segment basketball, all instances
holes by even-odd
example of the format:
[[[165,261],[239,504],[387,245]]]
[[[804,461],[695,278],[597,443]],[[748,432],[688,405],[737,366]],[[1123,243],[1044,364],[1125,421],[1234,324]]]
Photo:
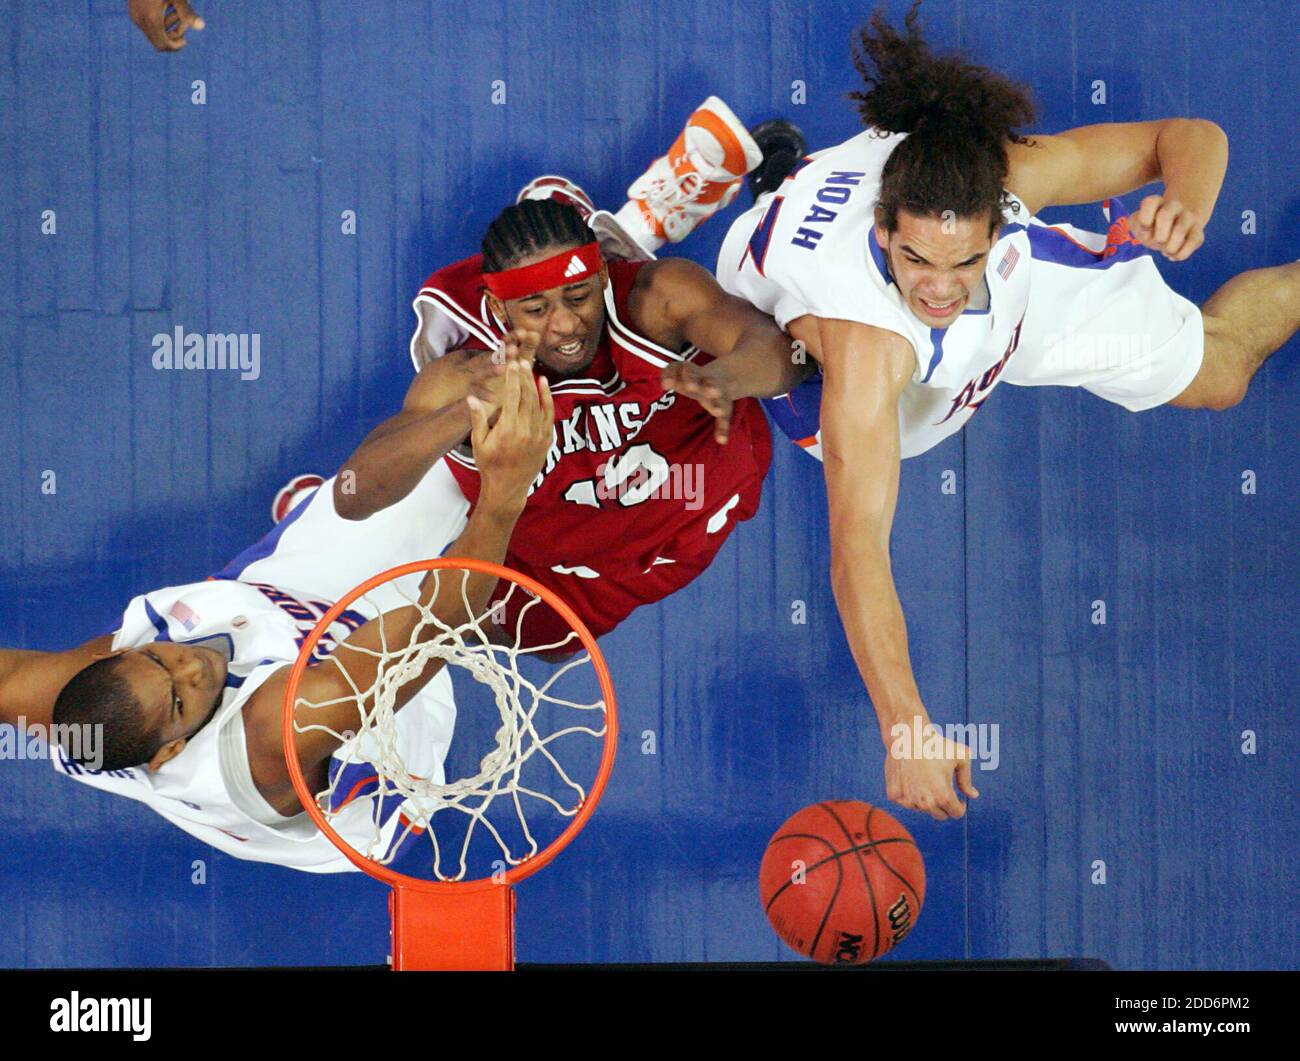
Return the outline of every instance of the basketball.
[[[777,935],[795,951],[825,964],[863,964],[885,953],[901,942],[915,924],[925,897],[925,874],[922,856],[907,829],[885,810],[859,801],[824,801],[798,811],[779,828],[765,850],[759,873],[759,888],[764,910]]]

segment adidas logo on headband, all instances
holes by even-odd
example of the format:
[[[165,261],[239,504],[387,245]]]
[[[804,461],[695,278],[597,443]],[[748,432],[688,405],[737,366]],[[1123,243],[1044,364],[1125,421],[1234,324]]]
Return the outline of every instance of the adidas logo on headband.
[[[535,264],[482,274],[484,286],[501,300],[516,299],[580,280],[599,272],[604,263],[597,243],[593,240],[575,250],[566,250]]]

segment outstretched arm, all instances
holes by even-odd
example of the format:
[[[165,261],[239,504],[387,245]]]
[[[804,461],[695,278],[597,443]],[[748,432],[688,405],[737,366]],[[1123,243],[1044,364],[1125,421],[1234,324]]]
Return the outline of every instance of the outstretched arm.
[[[493,428],[488,425],[489,408],[474,398],[470,404],[475,457],[482,477],[482,490],[466,528],[445,554],[501,563],[515,524],[525,505],[528,489],[540,470],[553,438],[553,405],[546,380],[535,383],[530,364],[517,358],[506,367],[500,416]],[[363,708],[352,690],[372,688],[379,675],[380,660],[370,653],[436,637],[442,627],[432,623],[418,630],[425,614],[420,606],[396,608],[361,626],[339,645],[330,659],[307,667],[297,687],[301,700],[330,705],[319,708],[298,706],[294,715],[299,725],[315,727],[295,735],[295,752],[313,792],[325,788],[328,759],[339,743],[332,733],[358,732]],[[281,709],[290,669],[288,665],[261,685],[244,709],[251,775],[260,793],[281,813],[294,813],[299,806],[288,773],[281,736]],[[462,625],[483,612],[497,579],[483,574],[430,571],[420,583],[418,600],[448,626]],[[398,695],[395,708],[402,708],[440,669],[441,663],[431,663],[420,676],[406,683]]]
[[[942,759],[907,758],[895,752],[899,727],[925,729],[930,723],[910,665],[905,618],[892,576],[889,547],[901,469],[898,399],[916,369],[915,351],[901,335],[857,323],[804,317],[792,323],[792,334],[808,335],[809,346],[821,360],[825,377],[821,415],[821,433],[830,518],[832,587],[849,644],[872,701],[887,754],[885,769],[888,798],[941,819],[961,817],[965,808],[951,787],[954,774],[966,795],[978,795],[970,781],[969,754],[959,762],[959,745],[945,744],[950,757]]]
[[[467,397],[472,393],[486,400],[499,391],[505,363],[512,358],[530,356],[517,334],[510,334],[499,354],[472,350],[455,350],[423,367],[409,389],[400,411],[376,427],[345,462],[334,482],[335,509],[344,519],[361,520],[405,498],[434,464],[470,434],[471,422]]]
[[[664,259],[644,267],[638,275],[633,305],[641,327],[664,346],[678,346],[687,342],[714,356],[714,361],[704,365],[678,361],[664,368],[662,379],[665,389],[677,391],[700,402],[718,421],[718,442],[726,442],[732,403],[742,397],[773,397],[787,392],[811,374],[814,364],[769,317],[742,299],[727,294],[707,270],[684,259]]]
[[[1148,195],[1130,221],[1132,234],[1143,244],[1178,262],[1187,258],[1203,243],[1203,231],[1215,207],[1227,167],[1228,139],[1221,127],[1207,120],[1174,118],[1147,122],[1101,124],[1074,128],[1057,135],[1033,137],[1029,144],[1008,144],[1009,171],[1007,185],[1034,214],[1046,206],[1087,203],[1130,192],[1154,181],[1164,182],[1164,195]]]
[[[58,652],[0,649],[0,724],[16,725],[20,718],[29,724],[47,726],[51,723],[54,704],[62,688],[75,674],[95,660],[110,653],[113,634],[104,634],[72,649]]]

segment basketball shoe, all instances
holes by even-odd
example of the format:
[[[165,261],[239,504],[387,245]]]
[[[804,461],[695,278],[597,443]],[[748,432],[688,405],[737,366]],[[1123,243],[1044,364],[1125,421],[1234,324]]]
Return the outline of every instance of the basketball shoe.
[[[733,201],[746,174],[763,160],[761,150],[728,106],[716,96],[711,96],[692,113],[682,131],[664,156],[659,157],[628,189],[629,203],[616,215],[623,229],[642,247],[653,252],[667,242],[681,242],[696,226]]]
[[[324,479],[316,474],[302,474],[296,476],[277,492],[271,508],[273,523],[278,524],[295,508],[324,483]]]
[[[755,201],[763,194],[777,190],[807,151],[806,143],[800,130],[790,122],[778,118],[762,122],[749,132],[762,153],[762,161],[747,174],[746,181],[751,197]]]

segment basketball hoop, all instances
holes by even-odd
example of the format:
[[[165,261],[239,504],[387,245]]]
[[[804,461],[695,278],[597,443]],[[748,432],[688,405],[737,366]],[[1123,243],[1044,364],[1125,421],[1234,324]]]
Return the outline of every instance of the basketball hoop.
[[[391,887],[392,967],[397,970],[513,969],[514,885],[549,864],[589,821],[611,772],[618,739],[613,685],[603,656],[582,620],[550,589],[501,565],[455,557],[406,563],[370,578],[329,608],[303,643],[289,676],[282,714],[282,736],[289,773],[299,800],[319,830],[359,869]],[[411,774],[401,755],[396,699],[405,685],[418,679],[420,689],[401,711],[425,711],[419,703],[433,685],[426,675],[440,660],[455,680],[456,705],[448,714],[468,718],[461,695],[488,698],[500,721],[493,748],[469,776],[444,783]],[[310,709],[339,705],[340,701],[313,703],[299,696],[299,683],[307,665],[324,661],[343,672],[358,708],[360,731],[340,733],[310,722]],[[332,644],[361,622],[411,604],[421,610],[420,622],[407,644],[384,644],[381,652]],[[341,742],[326,790],[311,793],[295,752],[295,734],[314,729],[328,731]],[[467,620],[450,626],[418,599],[417,583],[430,571],[438,583],[457,579]],[[551,607],[573,631],[559,643],[523,647],[520,642],[526,613],[537,607]],[[465,588],[470,572],[497,576],[496,603],[474,615]],[[378,663],[378,676],[364,689],[348,673],[346,657],[358,652]],[[432,851],[425,878],[393,868],[426,838]],[[585,786],[559,757],[580,751],[592,776]],[[492,843],[501,849],[489,873],[475,876],[470,867]],[[438,837],[439,825],[466,828],[457,853]],[[571,650],[577,654],[553,667],[532,656]],[[516,593],[517,616],[508,630],[501,619]],[[355,766],[366,772],[363,785],[347,772]],[[471,716],[480,725],[490,709]]]

